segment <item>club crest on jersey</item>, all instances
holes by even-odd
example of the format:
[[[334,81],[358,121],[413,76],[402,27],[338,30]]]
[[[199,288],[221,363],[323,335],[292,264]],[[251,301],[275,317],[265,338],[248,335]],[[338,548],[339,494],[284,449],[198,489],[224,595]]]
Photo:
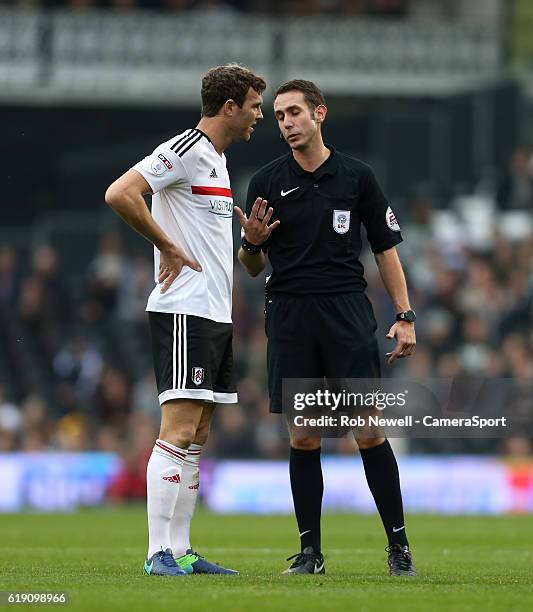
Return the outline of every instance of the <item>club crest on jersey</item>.
[[[192,380],[195,385],[198,386],[202,384],[204,380],[204,368],[200,367],[193,367],[192,370]]]
[[[390,206],[389,206],[386,211],[385,215],[387,224],[389,228],[393,231],[398,232],[400,231],[400,227],[395,215]]]
[[[350,211],[340,210],[333,210],[333,227],[335,231],[340,234],[344,234],[348,232],[350,227]]]

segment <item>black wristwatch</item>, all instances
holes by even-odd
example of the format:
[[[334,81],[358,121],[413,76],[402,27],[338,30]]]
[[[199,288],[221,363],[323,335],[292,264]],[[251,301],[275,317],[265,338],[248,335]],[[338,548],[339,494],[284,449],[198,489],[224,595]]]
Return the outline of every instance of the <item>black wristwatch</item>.
[[[243,236],[241,241],[241,245],[244,251],[250,255],[255,255],[261,252],[262,248],[262,245],[257,245],[253,244],[246,240],[247,239]]]
[[[396,315],[396,321],[404,321],[410,323],[414,323],[416,320],[416,313],[412,310],[406,310],[408,311],[401,312]]]

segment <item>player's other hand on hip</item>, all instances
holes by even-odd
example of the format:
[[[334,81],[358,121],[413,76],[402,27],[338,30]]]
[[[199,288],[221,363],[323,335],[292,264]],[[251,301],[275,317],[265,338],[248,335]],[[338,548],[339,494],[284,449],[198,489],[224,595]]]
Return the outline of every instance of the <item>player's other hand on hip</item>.
[[[241,225],[244,231],[244,236],[249,243],[256,245],[260,245],[266,242],[272,231],[280,225],[279,219],[268,225],[273,213],[273,208],[268,206],[268,201],[258,196],[253,205],[249,217],[238,207],[233,207],[238,216]]]
[[[397,359],[410,356],[414,351],[416,344],[416,337],[414,323],[399,321],[398,320],[390,329],[386,336],[388,339],[392,339],[396,338],[396,345],[393,351],[386,354],[388,364],[392,364]]]
[[[160,251],[160,260],[158,282],[162,284],[160,292],[165,293],[180,273],[183,267],[186,266],[198,272],[202,271],[200,264],[186,255],[182,250],[174,245]]]

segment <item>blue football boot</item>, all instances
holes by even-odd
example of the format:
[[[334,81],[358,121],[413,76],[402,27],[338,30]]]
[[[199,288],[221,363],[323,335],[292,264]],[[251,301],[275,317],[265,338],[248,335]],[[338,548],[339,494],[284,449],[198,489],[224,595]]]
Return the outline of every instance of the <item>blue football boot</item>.
[[[187,572],[177,565],[170,548],[168,548],[164,551],[162,550],[155,553],[150,559],[145,561],[144,566],[144,572],[149,575],[168,576],[182,576],[187,575]]]
[[[207,560],[196,552],[189,548],[184,555],[176,559],[176,564],[187,573],[192,574],[212,574],[237,575],[240,573],[231,569],[227,569],[220,566]]]

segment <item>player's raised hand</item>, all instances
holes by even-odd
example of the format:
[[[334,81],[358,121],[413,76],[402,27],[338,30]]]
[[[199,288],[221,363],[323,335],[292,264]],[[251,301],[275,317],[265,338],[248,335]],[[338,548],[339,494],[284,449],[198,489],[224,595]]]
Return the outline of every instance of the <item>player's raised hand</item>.
[[[198,272],[202,271],[200,264],[186,255],[183,251],[174,245],[160,252],[160,260],[158,282],[162,284],[160,292],[165,293],[180,273],[183,267],[186,266]]]
[[[397,342],[392,352],[386,354],[388,364],[392,364],[397,359],[410,356],[414,351],[416,344],[416,336],[413,322],[412,323],[397,321],[390,329],[386,337],[390,339],[396,338]]]
[[[234,207],[239,219],[241,225],[244,231],[244,235],[247,241],[255,245],[261,245],[267,240],[273,230],[280,225],[279,219],[268,225],[273,213],[273,208],[268,206],[267,200],[259,197],[255,201],[250,212],[249,218],[245,214],[239,207]]]

